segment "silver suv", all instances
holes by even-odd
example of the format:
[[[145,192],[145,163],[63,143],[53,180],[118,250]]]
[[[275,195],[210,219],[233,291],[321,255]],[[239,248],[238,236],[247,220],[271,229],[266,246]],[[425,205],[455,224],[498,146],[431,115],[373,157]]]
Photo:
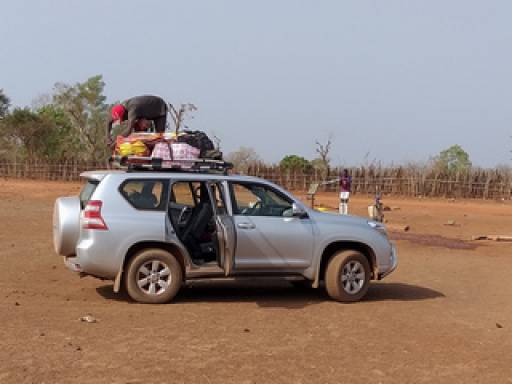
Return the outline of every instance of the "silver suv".
[[[55,204],[53,222],[54,245],[57,253],[64,256],[65,263],[72,271],[114,281],[114,291],[118,292],[123,285],[133,300],[145,303],[162,303],[170,301],[186,281],[197,279],[230,278],[238,279],[259,276],[271,276],[308,281],[315,289],[323,282],[330,297],[338,301],[351,302],[360,300],[366,293],[371,279],[380,279],[392,272],[397,266],[396,252],[389,240],[382,224],[361,218],[320,212],[306,207],[302,202],[280,187],[263,179],[242,176],[199,173],[106,170],[82,173],[86,182],[79,196],[58,198]]]

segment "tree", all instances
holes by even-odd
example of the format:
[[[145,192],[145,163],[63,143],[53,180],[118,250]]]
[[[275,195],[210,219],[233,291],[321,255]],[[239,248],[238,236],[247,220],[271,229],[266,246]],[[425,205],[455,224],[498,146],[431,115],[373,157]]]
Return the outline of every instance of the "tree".
[[[45,147],[42,151],[47,159],[52,160],[60,160],[71,159],[75,157],[75,154],[72,149],[73,145],[72,125],[69,119],[63,110],[52,104],[48,104],[38,109],[37,113],[51,128],[47,135],[45,142]]]
[[[196,111],[198,109],[194,104],[188,103],[185,104],[181,104],[178,109],[172,104],[170,104],[170,112],[175,128],[177,134],[182,127],[189,128],[183,124],[186,114]]]
[[[105,84],[100,74],[89,78],[84,82],[71,85],[60,83],[55,84],[55,93],[53,97],[53,102],[57,108],[61,109],[69,120],[71,124],[71,129],[70,134],[72,137],[70,144],[77,157],[88,160],[95,159],[104,159],[108,153],[106,142],[107,105],[105,103],[106,98],[103,94]]]
[[[215,149],[221,151],[221,149],[222,139],[215,133],[217,132],[212,132],[211,135],[212,140],[214,144]]]
[[[320,158],[316,158],[311,161],[311,165],[313,169],[319,171],[322,179],[326,179],[327,177],[327,169],[324,161]]]
[[[333,136],[329,135],[326,144],[321,144],[317,139],[315,142],[317,147],[316,150],[320,157],[320,159],[326,172],[325,177],[328,178],[330,174],[330,159],[329,154],[331,149],[332,141],[332,137]]]
[[[437,169],[449,175],[453,175],[461,173],[466,173],[470,170],[472,165],[469,159],[468,153],[464,151],[460,145],[453,145],[450,147],[440,152],[440,153],[435,159],[435,164]]]
[[[226,161],[233,163],[234,168],[238,171],[243,173],[247,172],[249,167],[262,162],[260,157],[253,148],[241,146],[237,151],[232,152],[226,156]]]
[[[25,157],[29,160],[35,160],[45,158],[47,140],[52,130],[52,124],[43,117],[27,108],[15,108],[12,112],[6,115],[2,120],[0,127],[0,134],[7,145],[8,149],[16,154]]]
[[[52,104],[53,96],[49,93],[41,93],[32,99],[31,104],[31,109],[36,111],[48,105]]]
[[[281,169],[293,171],[301,171],[306,172],[312,167],[309,161],[303,157],[295,155],[288,155],[281,160],[279,165]]]
[[[4,92],[3,89],[0,89],[0,119],[4,117],[7,114],[9,106],[10,106],[10,100]]]

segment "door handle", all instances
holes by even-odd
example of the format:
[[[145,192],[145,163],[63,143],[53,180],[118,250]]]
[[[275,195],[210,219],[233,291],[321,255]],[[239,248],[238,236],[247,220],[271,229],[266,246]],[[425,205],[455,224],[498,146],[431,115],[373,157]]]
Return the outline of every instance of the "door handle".
[[[254,229],[255,227],[255,225],[250,223],[238,223],[237,226],[238,228],[243,229]]]

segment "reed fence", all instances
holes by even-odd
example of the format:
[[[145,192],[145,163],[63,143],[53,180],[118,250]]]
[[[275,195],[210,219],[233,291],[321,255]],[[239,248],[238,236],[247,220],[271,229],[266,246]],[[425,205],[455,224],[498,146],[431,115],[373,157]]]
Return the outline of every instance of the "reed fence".
[[[349,168],[352,179],[352,194],[361,194],[372,195],[379,193],[386,195],[463,198],[498,199],[512,199],[512,174],[495,170],[488,170],[476,169],[466,174],[455,175],[451,177],[428,170],[412,170],[399,167],[393,168],[367,167]],[[338,176],[340,170],[336,169],[332,172],[330,177],[323,176],[321,172],[316,170],[307,173],[284,171],[278,167],[259,167],[248,168],[247,175],[265,178],[290,190],[301,191],[307,191],[311,183],[332,181]],[[319,190],[324,191],[339,192],[338,183],[322,184]]]
[[[83,172],[96,169],[104,169],[108,166],[106,162],[86,162],[68,161],[70,162],[50,163],[31,162],[9,163],[0,163],[0,177],[6,178],[27,179],[51,180],[60,181],[76,181],[80,179],[80,174]]]
[[[464,175],[459,175],[450,178],[445,175],[435,173],[428,170],[410,170],[399,167],[389,168],[360,167],[349,169],[352,176],[352,193],[372,195],[378,192],[384,195],[389,195],[462,198],[499,199],[512,199],[512,178],[510,174],[501,172],[497,170],[476,170]],[[26,162],[18,163],[0,163],[0,177],[5,178],[38,179],[43,180],[78,181],[80,173],[90,170],[107,168],[107,163],[70,161],[57,163]],[[278,167],[258,167],[249,168],[245,174],[264,178],[282,186],[287,189],[302,192],[307,191],[312,183],[329,181],[336,178],[337,170],[333,172],[331,177],[327,178],[319,171],[303,172],[296,172],[283,170]],[[322,185],[320,191],[338,192],[338,183]]]

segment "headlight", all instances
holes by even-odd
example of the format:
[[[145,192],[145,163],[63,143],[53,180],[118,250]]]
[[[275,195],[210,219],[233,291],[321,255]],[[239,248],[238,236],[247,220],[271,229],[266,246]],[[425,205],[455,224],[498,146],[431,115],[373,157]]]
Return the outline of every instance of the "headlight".
[[[382,223],[374,221],[369,221],[367,222],[370,227],[378,231],[383,235],[387,237],[387,234],[385,226]]]

